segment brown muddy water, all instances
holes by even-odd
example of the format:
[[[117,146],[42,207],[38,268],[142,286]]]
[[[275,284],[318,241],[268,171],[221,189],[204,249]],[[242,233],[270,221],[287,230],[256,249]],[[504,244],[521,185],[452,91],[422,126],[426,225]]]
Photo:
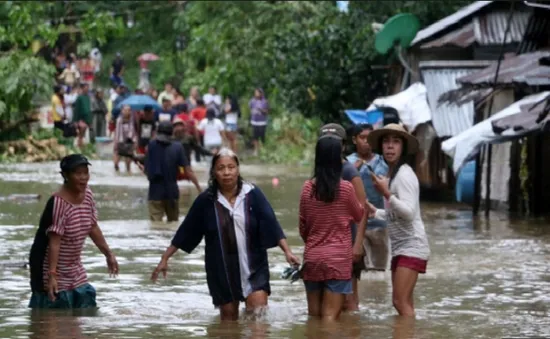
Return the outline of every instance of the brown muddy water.
[[[15,193],[40,193],[42,200],[21,203],[0,201],[0,338],[7,338],[277,338],[489,338],[550,336],[550,270],[548,264],[550,257],[550,223],[540,220],[510,222],[505,215],[493,214],[489,221],[482,219],[473,221],[469,209],[461,205],[423,204],[423,214],[432,250],[427,274],[421,276],[417,285],[415,299],[418,316],[414,322],[397,318],[391,304],[390,273],[364,273],[359,285],[361,308],[358,313],[344,315],[338,323],[328,326],[308,319],[303,285],[281,280],[279,276],[286,266],[284,257],[278,249],[271,250],[272,294],[267,315],[261,319],[242,319],[237,323],[222,325],[208,295],[203,266],[203,245],[190,255],[179,253],[172,258],[168,279],[155,284],[149,282],[150,275],[177,228],[178,224],[152,224],[147,220],[146,197],[147,183],[145,178],[138,175],[114,174],[111,162],[93,162],[91,185],[96,197],[103,231],[120,264],[120,274],[116,279],[107,276],[104,258],[89,240],[82,256],[91,282],[97,289],[99,310],[93,314],[70,314],[49,312],[34,314],[26,307],[30,296],[28,270],[10,264],[26,261],[39,218],[48,196],[61,183],[56,164],[0,165],[0,196]],[[297,231],[298,198],[300,189],[307,172],[281,168],[244,165],[242,169],[244,176],[261,187],[269,198],[295,252],[301,255],[303,247]],[[182,211],[187,209],[193,196],[182,199]],[[280,177],[280,185],[272,188],[271,179],[274,175]],[[206,182],[205,169],[199,170],[201,181]]]

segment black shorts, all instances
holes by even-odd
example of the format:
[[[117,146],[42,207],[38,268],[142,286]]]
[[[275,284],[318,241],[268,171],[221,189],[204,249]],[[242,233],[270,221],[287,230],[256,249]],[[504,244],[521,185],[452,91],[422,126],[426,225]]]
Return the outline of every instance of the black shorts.
[[[254,125],[252,126],[253,130],[253,140],[258,140],[260,141],[265,142],[266,127],[268,127],[264,125],[262,126],[254,126]]]

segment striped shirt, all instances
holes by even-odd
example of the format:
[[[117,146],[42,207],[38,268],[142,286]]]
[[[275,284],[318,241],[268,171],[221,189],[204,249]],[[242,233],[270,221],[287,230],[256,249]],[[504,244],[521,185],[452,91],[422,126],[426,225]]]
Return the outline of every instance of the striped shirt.
[[[390,199],[385,201],[385,209],[377,209],[375,218],[387,220],[388,229],[391,246],[392,257],[402,255],[421,259],[428,260],[430,254],[430,250],[428,241],[420,211],[419,192],[419,184],[418,179],[412,168],[404,163],[399,169],[390,186],[390,190],[391,194]]]
[[[343,280],[351,279],[353,258],[352,251],[351,222],[358,222],[362,219],[364,211],[363,205],[357,200],[352,183],[341,180],[336,199],[329,204],[316,199],[312,193],[314,183],[309,179],[303,186],[300,200],[299,227],[300,234],[305,243],[304,258],[304,274],[303,279],[308,281]]]
[[[59,252],[58,264],[56,269],[57,273],[58,290],[72,290],[88,282],[86,272],[81,261],[81,255],[85,242],[92,228],[97,222],[97,211],[94,200],[92,191],[88,188],[86,191],[84,200],[81,204],[75,205],[67,201],[59,195],[55,195],[53,208],[52,225],[47,229],[46,234],[51,232],[61,235],[61,240]],[[43,278],[46,289],[48,284],[49,263],[48,254],[49,250],[47,248],[43,265]]]

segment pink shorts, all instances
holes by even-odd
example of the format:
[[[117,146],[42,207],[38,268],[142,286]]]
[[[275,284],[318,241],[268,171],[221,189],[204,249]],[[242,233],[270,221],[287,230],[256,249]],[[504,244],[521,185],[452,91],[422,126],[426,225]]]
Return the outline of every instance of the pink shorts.
[[[401,255],[399,255],[392,258],[391,263],[391,271],[394,272],[396,271],[397,267],[405,267],[410,269],[416,271],[421,274],[426,273],[427,264],[427,260]]]

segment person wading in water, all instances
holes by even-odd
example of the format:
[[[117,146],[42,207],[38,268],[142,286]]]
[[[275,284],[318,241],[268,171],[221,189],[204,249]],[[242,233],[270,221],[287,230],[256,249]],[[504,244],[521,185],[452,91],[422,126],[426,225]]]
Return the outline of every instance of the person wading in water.
[[[324,135],[318,141],[316,147],[314,175],[312,179],[306,181],[302,189],[299,211],[299,228],[300,234],[305,244],[304,257],[303,278],[306,289],[309,316],[319,316],[324,320],[334,320],[338,318],[344,306],[345,296],[352,293],[352,268],[353,260],[351,223],[362,221],[364,214],[364,203],[357,198],[352,184],[342,179],[342,139],[331,135]]]
[[[389,178],[375,175],[371,176],[375,187],[383,196],[385,200],[385,209],[379,209],[368,202],[368,207],[370,215],[387,221],[392,255],[391,267],[392,275],[392,295],[393,305],[401,316],[415,316],[413,292],[420,272],[425,274],[430,253],[430,248],[421,215],[419,196],[419,181],[413,169],[405,162],[406,156],[414,154],[418,151],[419,145],[418,140],[406,131],[404,127],[398,124],[388,124],[382,128],[372,131],[368,137],[368,142],[372,147],[374,151],[381,152],[389,168]]]
[[[182,167],[187,177],[194,185],[199,193],[202,191],[197,179],[190,165],[189,159],[185,156],[185,151],[181,143],[172,139],[173,129],[171,121],[161,121],[158,126],[156,138],[149,143],[143,166],[141,166],[149,181],[148,200],[148,204],[150,220],[156,222],[162,221],[165,214],[168,222],[174,222],[179,220],[179,188],[177,183],[178,175]]]
[[[105,255],[109,273],[116,276],[119,272],[117,260],[107,244],[98,223],[98,215],[92,192],[88,186],[90,176],[88,167],[90,163],[82,154],[73,154],[62,159],[60,166],[64,183],[58,192],[54,193],[47,203],[41,218],[30,252],[30,281],[32,292],[29,308],[87,308],[96,307],[96,291],[92,285],[88,283],[86,272],[82,264],[81,257],[86,238],[89,236],[101,252]]]
[[[214,306],[219,308],[222,321],[237,320],[239,315],[239,302],[244,301],[248,312],[261,311],[266,307],[271,290],[269,280],[270,275],[267,249],[279,246],[284,253],[288,264],[299,265],[299,260],[290,250],[281,227],[269,202],[259,188],[244,181],[240,174],[238,156],[228,148],[222,148],[211,160],[209,187],[196,198],[157,267],[152,274],[152,280],[156,281],[161,273],[165,277],[168,270],[168,260],[180,249],[188,253],[192,252],[204,238],[205,242],[205,266],[208,287]]]
[[[346,296],[346,302],[343,310],[352,311],[358,310],[359,306],[358,287],[358,281],[361,275],[361,271],[363,267],[363,259],[364,253],[363,244],[367,217],[365,212],[364,218],[358,224],[351,222],[353,249],[353,280],[352,278],[353,293]],[[357,199],[362,202],[367,199],[362,180],[361,179],[359,173],[352,163],[344,159],[342,153],[342,179],[350,182],[353,186]],[[330,123],[321,127],[319,136],[329,135],[341,139],[342,147],[344,151],[347,132],[341,125],[334,123]]]

